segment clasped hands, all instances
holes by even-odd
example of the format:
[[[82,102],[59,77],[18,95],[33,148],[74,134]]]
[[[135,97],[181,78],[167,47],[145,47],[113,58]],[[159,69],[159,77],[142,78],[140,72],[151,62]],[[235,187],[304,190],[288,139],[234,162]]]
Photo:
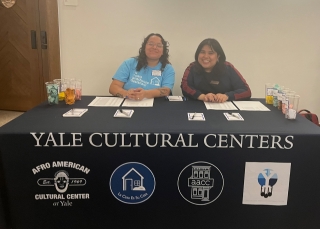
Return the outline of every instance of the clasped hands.
[[[137,89],[129,89],[127,92],[127,96],[125,96],[129,99],[134,100],[143,100],[146,96],[146,91],[144,89],[140,88],[135,88]]]
[[[226,94],[222,94],[218,93],[218,94],[209,93],[204,95],[203,101],[208,102],[222,103],[228,100],[228,96]]]

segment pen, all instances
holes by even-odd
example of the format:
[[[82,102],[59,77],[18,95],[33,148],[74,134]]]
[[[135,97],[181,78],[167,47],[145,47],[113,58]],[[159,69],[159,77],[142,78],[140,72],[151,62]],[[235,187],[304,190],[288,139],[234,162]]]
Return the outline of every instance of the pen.
[[[238,119],[239,119],[239,117],[233,113],[227,113],[230,115]]]
[[[119,111],[127,116],[129,116],[129,114],[121,109]]]
[[[191,119],[195,119],[194,118],[196,114],[196,113],[195,111],[191,118]]]

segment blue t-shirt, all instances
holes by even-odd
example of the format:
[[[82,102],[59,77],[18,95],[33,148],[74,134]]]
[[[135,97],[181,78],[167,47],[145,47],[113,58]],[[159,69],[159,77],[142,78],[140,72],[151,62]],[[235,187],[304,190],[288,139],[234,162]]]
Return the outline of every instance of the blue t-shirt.
[[[113,77],[113,79],[120,80],[118,81],[124,82],[124,89],[126,90],[138,88],[142,88],[146,90],[164,87],[168,87],[172,91],[174,85],[175,77],[175,73],[172,65],[168,64],[161,73],[161,65],[160,61],[156,66],[152,67],[147,66],[146,68],[141,68],[140,71],[137,71],[136,68],[138,62],[136,58],[131,58],[124,61],[119,68]]]

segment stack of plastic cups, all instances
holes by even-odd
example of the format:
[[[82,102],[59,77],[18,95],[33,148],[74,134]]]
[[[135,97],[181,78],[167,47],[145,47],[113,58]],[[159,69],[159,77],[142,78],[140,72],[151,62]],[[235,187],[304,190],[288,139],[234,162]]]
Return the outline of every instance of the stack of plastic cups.
[[[277,101],[278,99],[277,104],[278,110],[281,110],[282,108],[282,98],[284,86],[279,86],[278,94],[277,97]]]
[[[273,90],[273,106],[276,107],[278,106],[278,100],[279,86],[278,84],[275,84]]]
[[[287,115],[287,119],[291,119],[292,120],[296,119],[296,115],[298,111],[299,102],[300,96],[295,94],[289,94],[288,97],[288,106]]]
[[[290,90],[289,88],[284,88],[282,91],[282,102],[281,106],[282,104],[281,109],[283,114],[285,114],[285,113],[286,109],[285,111],[286,99],[286,94],[288,94]]]
[[[285,100],[285,118],[288,118],[289,104],[289,97],[291,97],[295,95],[297,93],[294,91],[290,91],[292,90],[288,91],[288,92],[285,97],[286,97]]]
[[[273,90],[274,84],[270,83],[266,83],[265,86],[265,94],[266,104],[273,104]]]

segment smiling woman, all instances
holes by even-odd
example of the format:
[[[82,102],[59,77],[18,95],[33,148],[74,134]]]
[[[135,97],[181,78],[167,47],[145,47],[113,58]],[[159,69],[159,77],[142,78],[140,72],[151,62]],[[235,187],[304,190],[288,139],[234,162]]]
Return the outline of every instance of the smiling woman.
[[[139,56],[125,60],[114,75],[109,90],[112,95],[133,100],[142,100],[145,98],[150,98],[166,96],[170,94],[174,86],[175,72],[168,59],[169,55],[168,44],[160,34],[152,33],[145,38],[139,51]]]
[[[227,62],[225,54],[221,46],[217,40],[209,38],[202,41],[197,48],[195,55],[195,61],[188,66],[184,73],[181,85],[182,93],[188,98],[201,100],[207,102],[217,102],[221,103],[227,101],[249,99],[251,96],[251,91],[246,81],[235,67],[231,63]]]

